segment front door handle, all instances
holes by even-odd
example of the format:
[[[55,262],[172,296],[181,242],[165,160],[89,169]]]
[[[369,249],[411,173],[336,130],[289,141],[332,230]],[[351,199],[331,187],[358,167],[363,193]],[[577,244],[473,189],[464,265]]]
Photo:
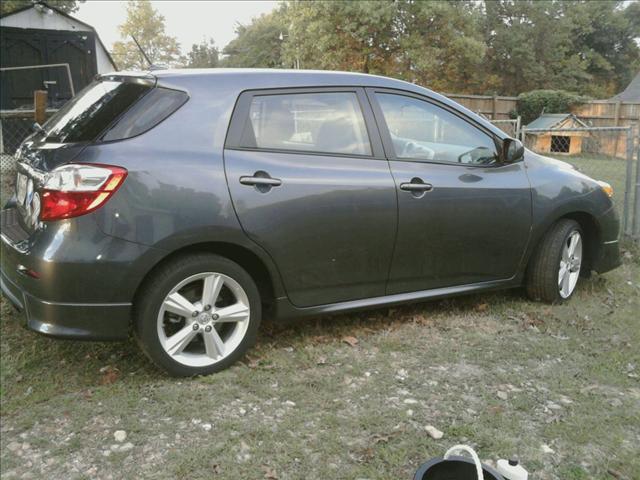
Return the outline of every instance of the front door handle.
[[[257,171],[251,176],[241,176],[239,180],[242,185],[253,186],[261,193],[265,193],[269,191],[274,187],[280,186],[282,183],[281,179],[273,178],[265,171]]]
[[[406,191],[411,192],[415,196],[421,196],[425,193],[433,190],[433,185],[429,183],[425,183],[421,178],[415,177],[409,182],[405,182],[400,184],[400,189]]]

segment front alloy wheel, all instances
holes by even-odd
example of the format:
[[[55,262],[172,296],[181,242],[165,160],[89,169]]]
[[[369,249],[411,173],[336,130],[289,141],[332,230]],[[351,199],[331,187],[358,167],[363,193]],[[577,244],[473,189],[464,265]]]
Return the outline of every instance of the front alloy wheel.
[[[528,295],[532,300],[542,300],[549,303],[556,303],[564,301],[570,298],[574,292],[580,276],[584,260],[584,239],[581,227],[576,221],[569,219],[562,219],[553,225],[540,242],[530,260],[527,270],[526,286]]]
[[[145,352],[157,364],[175,376],[185,376],[212,373],[226,368],[238,359],[255,341],[261,310],[259,293],[251,277],[240,267],[227,259],[213,255],[192,255],[172,261],[154,275],[151,281],[144,287],[136,306],[136,335]]]
[[[577,284],[579,278],[582,261],[582,238],[579,230],[574,230],[565,241],[562,251],[558,276],[558,287],[560,296],[564,299],[569,298],[573,292]]]

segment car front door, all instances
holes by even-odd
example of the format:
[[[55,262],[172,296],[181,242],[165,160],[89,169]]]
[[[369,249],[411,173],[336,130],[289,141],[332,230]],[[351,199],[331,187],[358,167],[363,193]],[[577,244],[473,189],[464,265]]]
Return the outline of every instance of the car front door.
[[[297,306],[310,306],[384,295],[397,227],[397,201],[395,187],[366,95],[361,88],[323,88],[256,91],[243,92],[235,107],[226,143],[224,156],[227,181],[236,213],[245,232],[271,255],[278,267],[290,300]]]
[[[502,164],[498,157],[498,147],[492,133],[459,112],[424,97],[396,91],[367,89],[376,116],[397,188],[399,217],[397,238],[387,290],[389,294],[508,279],[516,274],[528,241],[531,224],[531,193],[524,163]]]

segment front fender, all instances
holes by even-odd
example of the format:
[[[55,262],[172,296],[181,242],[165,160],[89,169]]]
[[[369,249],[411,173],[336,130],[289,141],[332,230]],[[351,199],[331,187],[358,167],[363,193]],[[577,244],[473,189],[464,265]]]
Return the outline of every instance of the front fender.
[[[597,248],[604,242],[616,240],[619,234],[619,221],[611,200],[599,185],[597,181],[576,170],[570,165],[563,162],[543,157],[527,150],[526,164],[532,192],[532,230],[531,241],[525,259],[525,265],[541,239],[551,226],[561,218],[568,217],[579,219],[586,219],[594,225],[596,238],[595,245]]]

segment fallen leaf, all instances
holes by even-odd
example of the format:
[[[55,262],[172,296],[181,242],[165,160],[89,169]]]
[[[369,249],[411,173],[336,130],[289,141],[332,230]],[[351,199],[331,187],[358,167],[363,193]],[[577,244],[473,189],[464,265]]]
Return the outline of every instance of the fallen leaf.
[[[495,415],[502,414],[504,411],[504,407],[503,407],[499,405],[494,405],[496,406],[490,406],[488,409],[490,413]]]
[[[215,462],[212,466],[212,472],[215,474],[220,474],[221,472],[221,468],[220,464],[216,463]]]
[[[100,373],[102,373],[99,383],[102,385],[108,385],[112,384],[117,381],[120,375],[120,371],[116,368],[111,366],[107,366],[100,369]]]
[[[474,307],[476,311],[481,312],[483,312],[487,310],[489,306],[487,303],[481,303],[479,304],[478,304]]]
[[[264,473],[264,478],[268,480],[278,480],[279,477],[278,477],[275,469],[267,465],[262,465],[262,469]]]
[[[325,335],[316,335],[310,339],[310,343],[319,344],[325,344],[330,342],[331,340],[329,336]]]
[[[247,361],[246,362],[247,367],[253,369],[260,367],[260,362],[261,364],[262,359],[258,357],[254,357],[249,355],[246,355],[245,357]]]
[[[358,339],[352,336],[346,336],[342,338],[342,341],[348,344],[352,347],[354,347],[359,343]]]
[[[372,437],[372,442],[375,444],[383,443],[387,443],[389,440],[398,435],[402,432],[397,431],[387,434],[374,434]]]
[[[326,357],[324,356],[319,356],[316,361],[317,365],[326,365],[327,361]]]
[[[609,468],[607,471],[608,474],[617,479],[621,480],[625,480],[628,478],[620,472],[614,469]]]

